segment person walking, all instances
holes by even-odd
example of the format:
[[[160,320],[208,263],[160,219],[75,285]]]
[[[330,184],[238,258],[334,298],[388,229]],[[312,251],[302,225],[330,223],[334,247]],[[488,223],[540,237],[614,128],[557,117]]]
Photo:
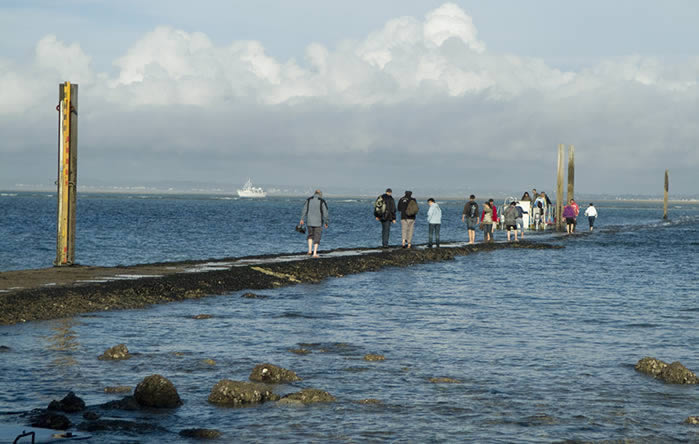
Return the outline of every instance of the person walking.
[[[322,197],[322,191],[316,190],[313,196],[309,197],[306,201],[303,208],[300,222],[300,226],[306,224],[307,228],[308,254],[316,258],[318,257],[318,249],[322,234],[323,226],[327,229],[329,222],[329,213],[327,203]]]
[[[589,230],[593,232],[593,228],[595,220],[598,215],[598,213],[596,209],[593,204],[594,203],[590,203],[587,209],[585,210],[584,215],[589,218],[588,219],[589,225]]]
[[[521,239],[523,239],[524,235],[524,214],[528,214],[528,212],[523,209],[520,203],[521,202],[515,202],[516,206],[516,209],[518,213],[516,220],[516,230],[519,230],[519,234]]]
[[[533,210],[535,230],[539,230],[543,220],[544,220],[544,210],[542,200],[537,199],[536,204]]]
[[[391,188],[387,188],[385,193],[378,197],[375,203],[375,208],[374,213],[376,220],[381,222],[382,228],[382,246],[386,249],[389,245],[389,241],[391,224],[396,224],[396,209],[395,202],[392,196],[392,192]]]
[[[492,219],[494,227],[492,228],[496,228],[499,221],[497,210],[497,208],[494,202],[494,199],[490,198],[492,199],[489,199],[489,203],[492,210]],[[491,230],[491,238],[493,233]]]
[[[492,242],[493,240],[492,234],[493,224],[493,209],[490,202],[485,202],[483,206],[483,210],[480,221],[481,221],[481,227],[484,233],[484,242]]]
[[[515,202],[511,202],[509,206],[504,210],[503,214],[505,227],[507,231],[507,237],[508,243],[511,239],[511,231],[514,231],[514,237],[515,241],[518,241],[517,234],[517,228],[516,221],[518,213]]]
[[[573,207],[575,215],[575,218],[573,226],[573,232],[574,232],[577,225],[577,218],[579,214],[580,210],[579,205],[573,200],[575,199],[570,199],[570,205]]]
[[[476,197],[472,193],[469,197],[469,201],[465,205],[462,214],[462,222],[466,221],[469,240],[469,244],[475,244],[475,231],[478,224],[479,215],[479,208],[477,202],[475,201]]]
[[[432,248],[433,242],[433,234],[435,238],[436,247],[439,248],[440,246],[440,234],[441,220],[442,214],[441,209],[432,197],[427,200],[429,208],[427,214],[427,221],[429,225],[428,238],[428,248]]]
[[[562,216],[566,221],[566,228],[567,234],[571,234],[574,232],[575,216],[575,211],[572,205],[570,203],[564,207]]]
[[[412,191],[405,191],[404,196],[399,200],[397,209],[401,216],[402,247],[405,248],[411,248],[411,244],[413,236],[416,216],[419,211],[419,207],[415,198],[412,197]]]

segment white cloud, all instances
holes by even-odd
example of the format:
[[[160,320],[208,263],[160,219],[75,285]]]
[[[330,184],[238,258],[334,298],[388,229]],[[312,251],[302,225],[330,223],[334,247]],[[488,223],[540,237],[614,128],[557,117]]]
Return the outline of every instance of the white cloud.
[[[629,167],[645,168],[667,158],[667,149],[673,149],[672,162],[699,167],[696,150],[690,149],[699,137],[696,121],[699,69],[699,57],[668,64],[660,58],[635,56],[606,60],[576,72],[564,72],[536,58],[488,52],[471,18],[459,7],[448,2],[420,19],[400,16],[359,41],[346,40],[333,49],[316,42],[308,46],[302,59],[281,61],[267,54],[261,42],[246,40],[217,46],[205,33],[191,33],[163,25],[146,34],[115,61],[116,74],[93,72],[89,58],[77,42],[67,43],[50,34],[37,43],[34,64],[27,66],[0,60],[0,132],[11,134],[20,146],[0,146],[0,151],[28,149],[36,144],[28,135],[36,131],[34,110],[55,107],[57,84],[66,79],[81,85],[81,142],[104,154],[114,146],[136,147],[145,152],[201,152],[237,158],[260,156],[304,156],[356,153],[361,156],[422,156],[429,151],[450,158],[475,159],[493,169],[514,158],[523,158],[529,167],[548,161],[556,144],[565,141],[581,146],[579,164],[599,162],[602,167],[624,159]],[[47,121],[42,129],[51,134],[55,121]],[[343,164],[329,167],[343,170]]]

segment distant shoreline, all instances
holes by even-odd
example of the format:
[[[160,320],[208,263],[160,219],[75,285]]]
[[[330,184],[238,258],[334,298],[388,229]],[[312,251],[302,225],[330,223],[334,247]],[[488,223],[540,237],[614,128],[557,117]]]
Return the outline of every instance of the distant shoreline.
[[[236,199],[253,200],[259,200],[255,198],[240,198],[236,192],[228,192],[213,190],[201,190],[179,191],[130,189],[128,190],[78,190],[79,194],[97,195],[102,194],[125,195],[181,196],[214,196],[231,197]],[[591,196],[582,195],[577,202],[614,202],[663,203],[663,197],[633,197]],[[0,189],[0,196],[9,194],[48,193],[55,194],[57,190],[51,189]],[[372,199],[379,195],[381,190],[375,194],[339,194],[325,193],[325,197],[339,199]],[[307,193],[286,193],[270,194],[265,198],[258,198],[262,200],[268,198],[298,198],[307,197]],[[466,200],[466,196],[454,195],[442,195],[435,193],[430,195],[424,195],[424,199],[431,197],[441,200]],[[671,204],[699,204],[699,197],[695,198],[672,198],[667,201]],[[482,200],[488,198],[494,198],[497,202],[513,195],[505,196],[499,193],[480,193],[483,197],[476,200]],[[394,193],[394,196],[403,196],[399,193]]]

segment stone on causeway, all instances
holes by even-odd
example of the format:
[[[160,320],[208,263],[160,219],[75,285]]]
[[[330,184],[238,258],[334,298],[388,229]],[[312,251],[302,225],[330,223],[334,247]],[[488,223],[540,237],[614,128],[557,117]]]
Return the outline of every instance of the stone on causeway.
[[[233,406],[238,406],[250,404],[261,403],[270,400],[274,401],[279,399],[279,396],[275,394],[264,385],[256,383],[223,379],[213,387],[209,396],[208,401],[214,404]]]
[[[249,377],[250,380],[255,382],[270,383],[282,383],[300,381],[301,379],[294,372],[272,364],[264,363],[256,366]]]
[[[134,397],[140,406],[159,408],[172,408],[180,406],[182,402],[174,385],[166,378],[160,375],[156,374],[144,378],[136,387],[134,393]]]

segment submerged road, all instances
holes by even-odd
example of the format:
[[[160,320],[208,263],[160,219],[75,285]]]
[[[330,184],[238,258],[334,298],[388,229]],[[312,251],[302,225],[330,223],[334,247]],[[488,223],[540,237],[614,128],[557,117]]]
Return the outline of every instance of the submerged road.
[[[0,272],[0,324],[8,325],[22,322],[63,318],[78,314],[98,311],[141,308],[154,304],[165,303],[247,290],[267,289],[301,283],[315,283],[327,278],[378,270],[387,267],[401,267],[430,262],[450,260],[457,256],[509,248],[542,249],[563,248],[554,244],[528,242],[482,244],[448,243],[439,248],[428,249],[420,247],[408,250],[397,247],[385,249],[368,248],[335,250],[323,252],[321,258],[313,259],[303,254],[290,254],[112,267],[73,266],[31,270]]]

